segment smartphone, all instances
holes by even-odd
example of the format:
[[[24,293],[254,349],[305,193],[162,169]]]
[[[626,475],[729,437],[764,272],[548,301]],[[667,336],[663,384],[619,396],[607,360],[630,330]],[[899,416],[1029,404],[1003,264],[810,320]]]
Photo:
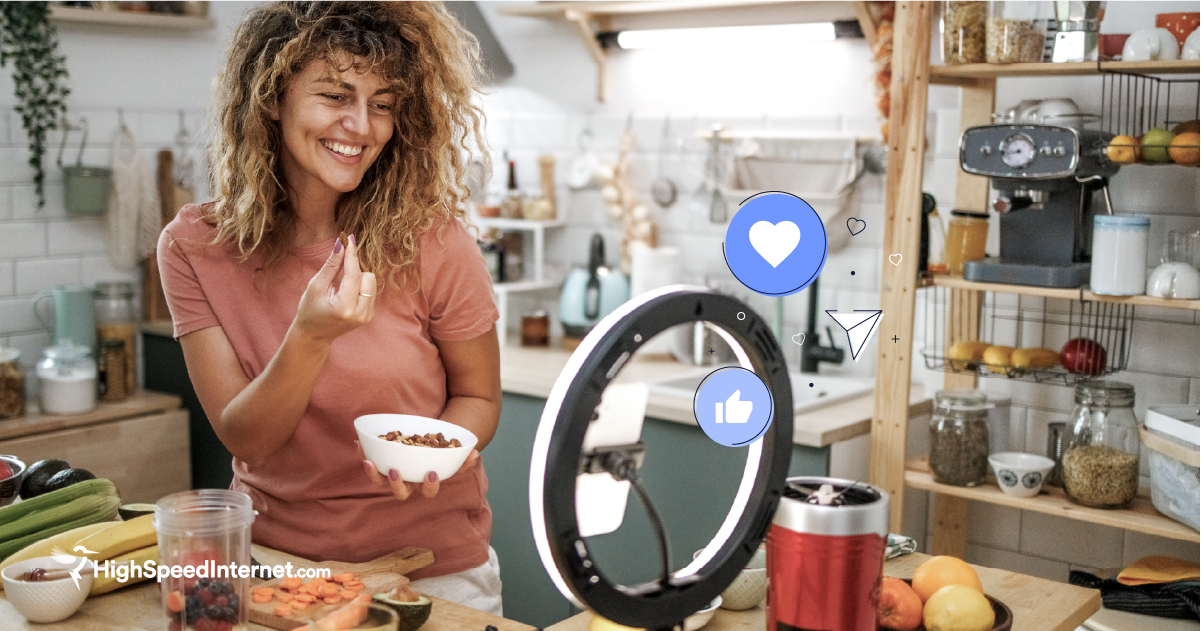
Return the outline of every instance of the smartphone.
[[[582,454],[587,454],[599,448],[632,445],[639,442],[648,399],[648,389],[645,383],[610,384],[602,394],[597,419],[590,422],[582,447]],[[622,525],[630,487],[629,481],[620,481],[606,473],[579,473],[576,482],[576,508],[578,528],[581,536],[586,537],[614,532]]]

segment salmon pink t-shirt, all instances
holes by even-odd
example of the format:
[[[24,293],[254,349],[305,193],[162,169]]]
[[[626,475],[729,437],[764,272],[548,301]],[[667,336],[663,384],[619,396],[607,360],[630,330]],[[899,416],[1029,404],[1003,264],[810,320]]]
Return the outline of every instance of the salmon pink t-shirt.
[[[316,383],[304,415],[291,438],[261,466],[254,467],[234,458],[232,489],[249,494],[258,513],[251,531],[255,543],[314,560],[365,562],[410,545],[432,549],[436,563],[410,575],[413,580],[458,572],[487,563],[492,514],[486,499],[487,479],[482,466],[443,481],[438,495],[430,500],[417,493],[402,502],[369,482],[355,448],[354,418],[371,413],[402,413],[438,418],[447,403],[446,373],[434,340],[457,341],[472,339],[489,331],[499,315],[492,298],[490,277],[474,239],[458,221],[450,221],[439,240],[436,229],[423,234],[418,245],[419,286],[388,287],[377,299],[373,321],[335,339]],[[158,260],[177,338],[207,327],[220,326],[232,345],[247,378],[256,379],[276,353],[295,316],[302,293],[329,256],[336,240],[297,248],[268,272],[261,270],[256,257],[240,263],[235,248],[211,245],[214,229],[202,220],[200,206],[189,205],[163,230],[158,247]]]

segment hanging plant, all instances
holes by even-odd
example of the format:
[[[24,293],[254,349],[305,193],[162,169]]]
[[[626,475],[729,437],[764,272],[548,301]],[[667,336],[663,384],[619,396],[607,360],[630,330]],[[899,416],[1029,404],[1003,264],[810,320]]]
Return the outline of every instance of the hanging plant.
[[[7,67],[9,60],[13,62],[14,93],[18,102],[14,109],[21,114],[30,144],[29,164],[34,170],[34,179],[39,209],[45,205],[43,160],[47,131],[58,127],[66,112],[66,98],[69,92],[66,82],[68,75],[64,56],[58,56],[56,31],[49,21],[48,2],[0,2],[0,68]]]

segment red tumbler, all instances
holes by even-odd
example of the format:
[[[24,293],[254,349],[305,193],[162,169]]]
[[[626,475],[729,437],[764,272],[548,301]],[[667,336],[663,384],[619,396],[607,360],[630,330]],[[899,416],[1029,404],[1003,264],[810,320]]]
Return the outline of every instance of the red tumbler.
[[[888,494],[877,487],[848,480],[822,477],[795,477],[788,479],[785,492],[767,536],[767,559],[769,582],[767,605],[767,631],[876,631],[876,612],[888,533]]]

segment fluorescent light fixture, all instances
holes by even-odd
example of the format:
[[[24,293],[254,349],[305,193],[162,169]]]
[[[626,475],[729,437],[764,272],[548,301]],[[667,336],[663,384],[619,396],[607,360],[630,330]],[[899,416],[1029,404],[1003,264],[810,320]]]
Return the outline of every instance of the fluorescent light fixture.
[[[680,48],[687,47],[764,45],[809,42],[833,41],[837,36],[834,22],[739,26],[619,31],[615,40],[622,49]]]

